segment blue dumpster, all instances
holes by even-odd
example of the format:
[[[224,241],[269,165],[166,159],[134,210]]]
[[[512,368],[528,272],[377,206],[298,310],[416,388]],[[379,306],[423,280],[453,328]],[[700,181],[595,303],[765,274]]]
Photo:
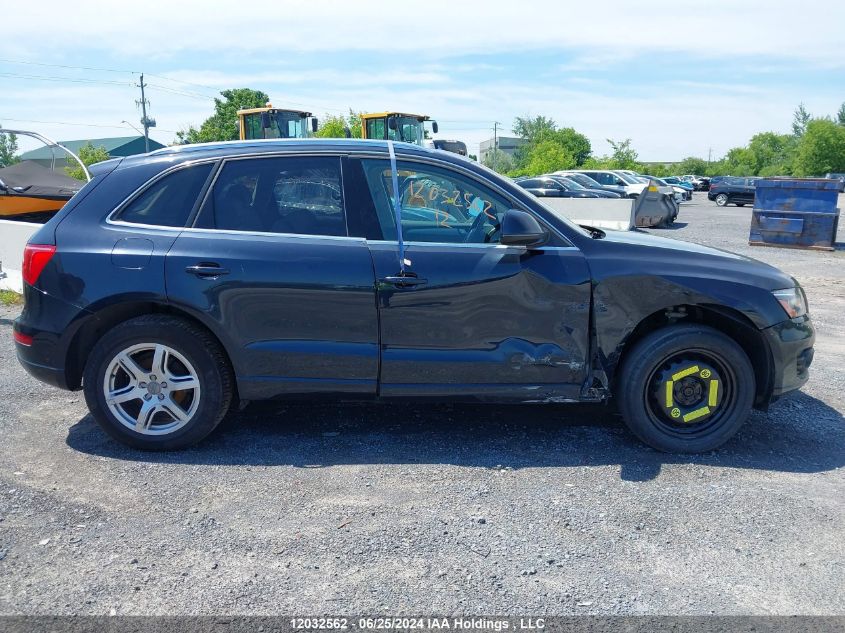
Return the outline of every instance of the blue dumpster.
[[[754,208],[752,214],[749,244],[754,245],[825,250],[834,250],[840,212],[837,207],[838,195],[838,183],[832,180],[820,179],[798,179],[777,178],[756,180]]]

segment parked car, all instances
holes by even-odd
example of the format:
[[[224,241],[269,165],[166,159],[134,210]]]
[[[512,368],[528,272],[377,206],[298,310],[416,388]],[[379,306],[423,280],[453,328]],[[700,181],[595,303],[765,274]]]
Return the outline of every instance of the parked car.
[[[840,193],[845,192],[845,174],[841,173],[827,173],[825,176],[826,179],[833,179],[839,181],[839,189]]]
[[[562,186],[569,191],[582,191],[591,193],[601,198],[616,199],[624,197],[618,193],[605,190],[601,188],[594,189],[585,187],[574,180],[568,177],[556,174],[547,174],[546,177],[550,178]]]
[[[547,176],[541,176],[539,177],[520,179],[516,181],[516,184],[538,197],[588,198],[597,198],[602,197],[596,192],[591,192],[583,188],[579,191],[567,186],[555,179]]]
[[[663,181],[672,186],[676,188],[681,188],[685,191],[684,200],[691,200],[694,189],[693,185],[691,183],[684,181],[677,177],[670,176],[662,178]]]
[[[579,184],[589,190],[600,190],[618,194],[621,197],[628,197],[625,188],[620,186],[606,185],[602,185],[592,178],[582,173],[571,171],[559,171],[552,174],[563,176]]]
[[[708,192],[708,200],[715,201],[718,206],[725,206],[728,204],[735,204],[740,207],[754,203],[756,182],[757,178],[724,177],[715,184],[711,184],[711,188]]]
[[[645,188],[645,184],[629,176],[620,174],[611,170],[590,170],[580,169],[576,171],[597,181],[602,185],[619,187],[623,188],[626,192],[627,197],[635,198],[639,196]]]
[[[679,178],[685,181],[691,183],[693,186],[695,191],[708,191],[710,184],[710,178],[702,176],[690,175],[684,175]]]
[[[582,228],[560,217],[515,183],[455,154],[387,141],[307,139],[176,146],[94,165],[92,181],[30,239],[23,258],[24,308],[12,327],[18,359],[32,376],[63,389],[82,389],[93,418],[115,439],[140,449],[181,449],[206,437],[239,402],[290,397],[453,400],[526,403],[601,402],[613,397],[630,429],[645,442],[663,451],[711,451],[733,436],[753,406],[760,408],[807,382],[815,335],[803,292],[794,279],[769,265],[711,248],[640,233]]]

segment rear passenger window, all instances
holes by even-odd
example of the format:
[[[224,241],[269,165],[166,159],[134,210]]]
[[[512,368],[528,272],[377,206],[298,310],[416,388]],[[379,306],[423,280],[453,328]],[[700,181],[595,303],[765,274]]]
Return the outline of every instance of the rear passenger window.
[[[126,206],[116,219],[126,222],[171,227],[184,227],[213,166],[212,162],[179,169],[156,181]]]
[[[226,161],[199,215],[196,227],[225,230],[334,236],[347,236],[347,230],[342,195],[340,161],[339,157],[275,157]]]

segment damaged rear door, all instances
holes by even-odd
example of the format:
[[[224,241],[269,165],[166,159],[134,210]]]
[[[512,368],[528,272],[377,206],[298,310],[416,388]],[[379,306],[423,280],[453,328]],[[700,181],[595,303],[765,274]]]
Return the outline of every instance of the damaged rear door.
[[[578,399],[587,373],[591,288],[588,268],[582,252],[557,236],[545,246],[535,249],[499,244],[497,224],[507,209],[520,206],[497,190],[450,165],[399,159],[397,171],[398,206],[391,185],[391,162],[378,159],[364,159],[362,171],[385,239],[368,241],[376,273],[381,343],[380,395],[385,396],[469,396],[500,400]],[[404,257],[400,265],[396,216],[401,215]]]

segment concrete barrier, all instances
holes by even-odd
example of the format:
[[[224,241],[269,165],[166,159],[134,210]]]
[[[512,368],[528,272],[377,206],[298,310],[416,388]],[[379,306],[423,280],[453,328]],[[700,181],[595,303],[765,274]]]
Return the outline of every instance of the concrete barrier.
[[[634,207],[634,200],[627,198],[612,199],[608,198],[553,198],[545,197],[538,199],[557,214],[564,217],[577,224],[589,225],[599,228],[617,230],[632,230],[636,225]]]
[[[6,220],[0,220],[0,268],[5,275],[0,274],[0,289],[9,289],[20,293],[23,289],[23,282],[21,274],[21,270],[24,248],[31,236],[44,225],[39,224]]]

